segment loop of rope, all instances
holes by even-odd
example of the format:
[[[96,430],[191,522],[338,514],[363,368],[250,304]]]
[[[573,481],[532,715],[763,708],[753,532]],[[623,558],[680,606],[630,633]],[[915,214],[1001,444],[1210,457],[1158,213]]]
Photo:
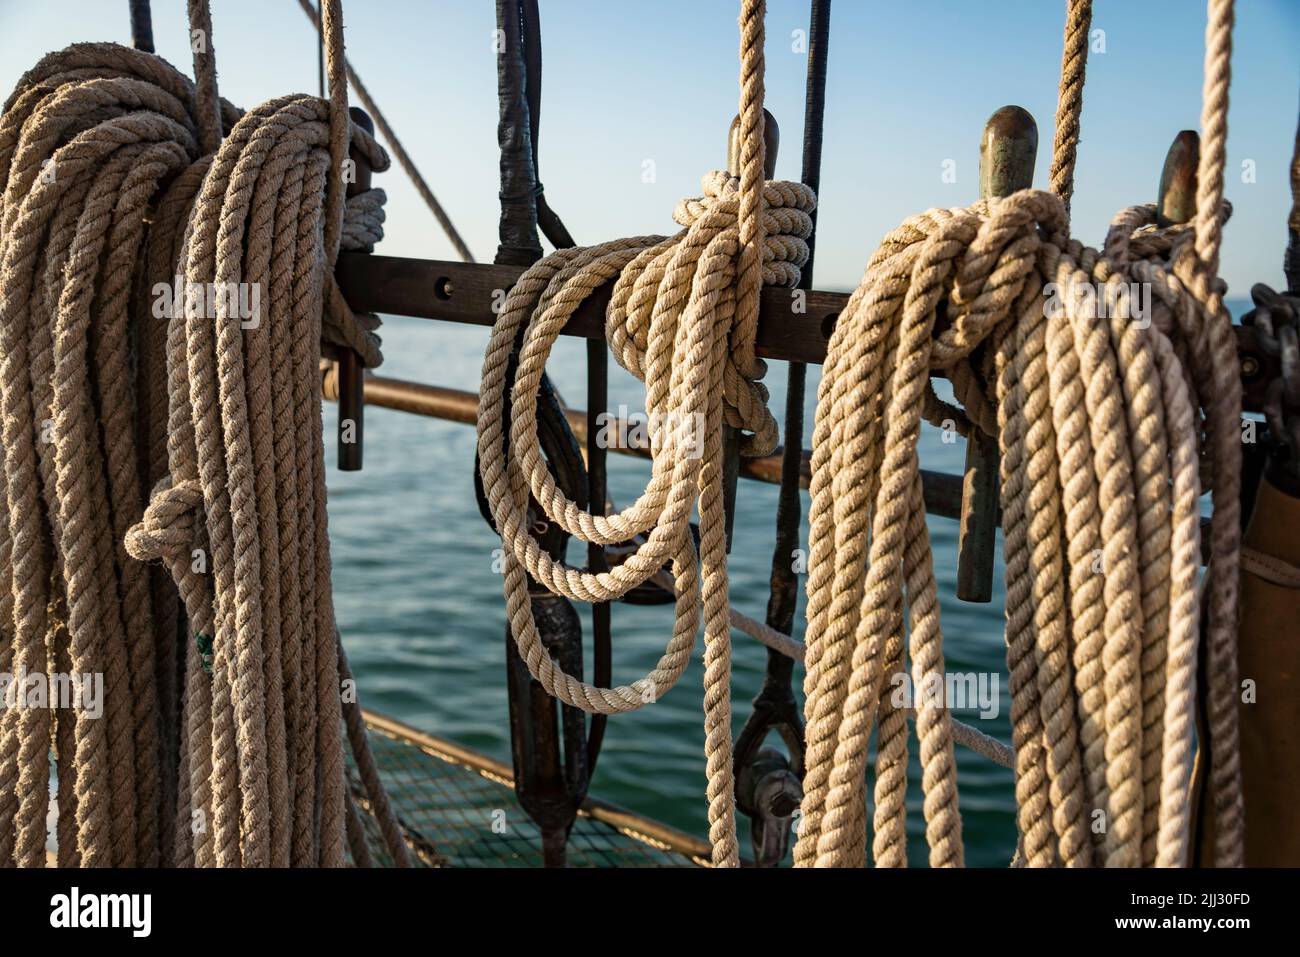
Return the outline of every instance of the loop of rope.
[[[722,389],[728,365],[727,332],[735,301],[726,293],[737,249],[736,202],[711,203],[706,198],[679,206],[679,220],[691,224],[675,238],[642,237],[553,254],[527,271],[507,296],[485,356],[479,415],[479,447],[484,485],[507,550],[505,575],[509,613],[524,659],[547,690],[574,706],[605,713],[632,710],[658,698],[673,685],[688,660],[698,618],[695,557],[687,520],[723,419],[757,430],[752,442],[770,449],[775,431],[758,386],[735,372],[735,403]],[[547,355],[565,321],[588,293],[617,275],[608,315],[611,343],[620,364],[647,382],[647,401],[656,447],[651,481],[639,501],[615,516],[591,515],[566,498],[556,486],[542,458],[536,431],[536,390]],[[598,689],[565,675],[546,655],[532,623],[524,570],[553,590],[579,600],[612,600],[654,575],[668,560],[674,563],[679,622],[660,666],[638,682],[616,689]],[[611,572],[595,574],[572,569],[546,555],[528,533],[529,488],[551,520],[583,539],[611,545],[650,531],[647,541]],[[767,275],[793,281],[807,251],[799,235],[772,236]],[[510,353],[520,331],[524,333],[513,392],[509,459],[504,456],[505,372]],[[786,184],[770,184],[803,204],[798,229],[806,235],[812,193]],[[795,262],[778,258],[794,250]]]
[[[1193,411],[1224,367],[1204,335],[1221,318],[1190,294],[1170,263],[1109,258],[1063,238],[1064,206],[1050,194],[1025,191],[979,210],[933,211],[904,223],[907,245],[888,240],[835,327],[821,384],[812,466],[807,652],[807,773],[796,864],[856,865],[864,861],[866,743],[878,710],[883,744],[878,752],[874,856],[878,865],[904,864],[903,777],[893,772],[907,758],[885,726],[892,716],[885,679],[900,658],[904,607],[914,687],[934,686],[944,675],[938,612],[914,446],[923,409],[919,400],[935,354],[983,340],[995,357],[1008,587],[1007,630],[1020,830],[1027,864],[1185,864],[1188,820],[1187,769],[1193,731],[1199,483]],[[943,701],[930,698],[916,708],[931,864],[962,863],[951,719]],[[1132,279],[1152,284],[1159,319],[1148,328],[1066,297],[1060,310],[1045,309],[1046,286],[1113,288]],[[952,330],[933,336],[935,309],[941,298],[957,309]],[[1223,459],[1221,423],[1211,423],[1208,450],[1218,475]],[[1095,809],[1107,816],[1105,839],[1094,843],[1089,826]],[[1184,230],[1173,259],[1190,246]],[[1187,355],[1189,377],[1175,355]]]
[[[333,619],[319,392],[320,344],[350,346],[371,366],[380,362],[374,317],[352,315],[330,275],[339,248],[368,249],[382,236],[382,190],[343,199],[348,145],[382,171],[388,160],[372,137],[350,124],[343,85],[341,8],[337,0],[324,4],[331,98],[280,97],[243,114],[219,99],[208,3],[192,0],[189,9],[197,86],[157,57],[109,44],[80,44],[48,57],[25,75],[0,116],[0,406],[4,413],[3,494],[0,498],[0,658],[36,673],[58,667],[105,675],[106,716],[98,721],[79,711],[7,710],[0,721],[0,861],[43,866],[51,743],[57,741],[60,865],[338,865],[372,859],[359,843],[344,764],[344,724],[366,794],[395,862],[410,865],[408,849],[375,771]],[[175,647],[182,607],[191,641]]]
[[[807,255],[814,195],[802,185],[763,182],[762,86],[763,3],[746,0],[741,9],[742,162],[739,177],[717,172],[704,177],[704,196],[680,203],[673,216],[685,228],[673,238],[635,237],[584,249],[563,249],[527,270],[507,296],[485,354],[478,417],[478,446],[483,485],[505,549],[504,581],[511,632],[531,673],[547,691],[569,704],[598,714],[630,711],[656,700],[674,686],[689,660],[702,610],[704,619],[706,766],[711,843],[716,866],[737,865],[730,717],[730,625],[722,503],[722,424],[751,430],[745,442],[747,454],[764,454],[776,444],[776,427],[758,379],[765,369],[754,353],[759,289],[764,282],[794,285]],[[537,434],[536,397],[545,361],[564,324],[586,295],[610,280],[616,280],[607,315],[607,337],[616,360],[644,382],[654,451],[651,481],[635,504],[612,516],[589,513],[559,491],[541,455]],[[656,574],[670,562],[677,608],[673,636],[655,668],[636,682],[614,688],[598,688],[564,672],[543,647],[531,614],[530,577],[557,594],[585,601],[612,601]],[[586,572],[550,558],[530,535],[530,493],[549,520],[588,543],[612,544],[649,534],[623,562],[606,572]],[[698,501],[701,539],[697,558],[688,520]],[[507,367],[516,346],[519,358],[514,383],[506,383]]]
[[[988,428],[976,374],[963,363],[976,343],[986,343],[1002,458],[1002,499],[1007,565],[1007,629],[1021,865],[1186,865],[1189,851],[1189,769],[1195,704],[1200,406],[1214,480],[1214,583],[1210,606],[1211,739],[1219,863],[1239,862],[1241,843],[1234,693],[1240,387],[1227,314],[1214,275],[1223,220],[1222,179],[1232,3],[1210,0],[1204,128],[1216,145],[1203,153],[1197,227],[1155,231],[1153,207],[1126,211],[1115,222],[1103,254],[1063,239],[1076,155],[1091,3],[1069,2],[1050,196],[1027,191],[960,211],[933,211],[908,221],[885,240],[836,326],[822,376],[812,466],[806,667],[807,771],[796,865],[856,865],[865,861],[865,759],[874,715],[879,714],[874,855],[880,865],[905,864],[904,812],[906,751],[897,710],[883,698],[884,679],[902,663],[903,595],[914,684],[943,676],[941,642],[915,450],[919,419],[948,411],[930,399],[925,382],[931,369],[946,369],[971,419]],[[942,702],[917,708],[930,861],[937,866],[962,863],[950,716]],[[1048,310],[1046,285],[1115,291],[1131,280],[1151,285],[1156,309],[1150,328],[1098,312],[1097,297]],[[933,336],[936,303],[944,299],[956,314],[950,330]],[[1101,840],[1089,828],[1099,812],[1108,825]]]

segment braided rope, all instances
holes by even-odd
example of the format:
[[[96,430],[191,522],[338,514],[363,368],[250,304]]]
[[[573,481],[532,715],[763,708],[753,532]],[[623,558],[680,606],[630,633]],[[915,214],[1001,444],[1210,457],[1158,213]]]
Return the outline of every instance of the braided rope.
[[[1050,191],[1061,197],[1068,215],[1074,187],[1073,180],[1080,134],[1080,122],[1092,13],[1092,0],[1067,0],[1067,10],[1052,161],[1049,175]]]
[[[511,632],[531,673],[547,691],[569,704],[597,714],[631,711],[658,699],[676,683],[687,663],[702,613],[704,620],[706,768],[710,831],[715,866],[737,866],[730,704],[730,626],[722,489],[722,425],[746,429],[746,454],[764,454],[776,445],[777,431],[759,379],[765,368],[753,353],[761,285],[797,285],[799,267],[807,260],[814,194],[804,186],[763,180],[763,1],[747,0],[741,4],[741,159],[738,177],[715,171],[703,178],[704,196],[679,203],[673,218],[685,228],[674,237],[634,237],[587,248],[561,250],[525,271],[507,296],[485,353],[478,416],[478,448],[484,489],[505,549],[504,585]],[[646,384],[646,409],[651,418],[653,458],[651,481],[635,503],[613,516],[591,514],[566,497],[551,477],[537,439],[536,395],[546,359],[565,322],[584,298],[609,280],[616,280],[606,320],[606,337],[617,361]],[[670,561],[677,614],[672,637],[654,670],[629,685],[601,689],[566,674],[543,648],[532,617],[528,578],[577,601],[611,601],[659,573]],[[608,545],[645,537],[626,559],[608,572],[586,572],[550,558],[530,534],[530,495],[550,520],[587,543]],[[509,444],[504,433],[507,365],[517,344],[518,363],[511,391]],[[690,534],[689,515],[697,502],[701,519],[698,557]]]
[[[916,381],[941,363],[958,361],[983,341],[995,350],[1008,578],[1007,618],[1022,859],[1030,865],[1185,863],[1187,842],[1187,758],[1191,751],[1196,631],[1197,454],[1190,380],[1175,356],[1182,349],[1198,371],[1195,394],[1204,395],[1215,358],[1195,330],[1214,323],[1211,306],[1189,294],[1169,263],[1106,257],[1063,238],[1064,205],[1051,194],[1027,191],[968,210],[932,211],[911,219],[887,238],[835,328],[821,389],[813,455],[813,530],[807,647],[808,769],[796,864],[860,864],[864,759],[876,701],[899,626],[891,595],[908,595],[913,682],[923,681],[929,660],[941,661],[929,553],[916,488],[915,418],[933,416]],[[960,863],[960,825],[950,772],[951,722],[943,709],[918,723],[931,864]],[[1044,309],[1048,281],[1112,286],[1130,279],[1151,283],[1156,292],[1155,322],[1149,329],[1067,298],[1059,313]],[[900,802],[885,808],[878,768],[876,863],[901,864]],[[934,309],[946,297],[953,326],[933,335]],[[1088,833],[1095,808],[1105,813],[1105,839],[1095,847]],[[819,543],[818,527],[831,514],[834,550]],[[1129,210],[1115,226],[1128,231],[1148,225]],[[1176,258],[1190,246],[1190,232],[1170,239]],[[882,717],[880,751],[898,751]]]
[[[1208,662],[1210,773],[1215,819],[1215,861],[1220,866],[1243,866],[1244,822],[1238,730],[1237,601],[1239,583],[1241,448],[1239,432],[1241,390],[1230,318],[1214,277],[1218,270],[1223,218],[1219,213],[1223,198],[1234,7],[1233,0],[1210,0],[1207,26],[1201,148],[1198,170],[1194,249],[1189,246],[1174,261],[1174,269],[1196,300],[1208,303],[1216,318],[1205,329],[1214,359],[1214,401],[1207,408],[1208,426],[1216,449],[1211,536],[1214,561],[1209,582]]]
[[[382,236],[382,192],[373,190],[344,201],[340,171],[350,143],[382,171],[388,160],[369,135],[350,126],[343,83],[340,3],[325,4],[332,87],[330,101],[285,96],[242,114],[218,98],[209,6],[189,3],[198,88],[159,58],[110,44],[81,44],[47,57],[23,77],[0,118],[0,408],[4,410],[0,617],[0,656],[7,667],[104,675],[105,717],[36,708],[6,709],[0,720],[0,862],[43,866],[50,749],[57,742],[60,865],[338,866],[371,859],[348,839],[343,723],[392,858],[409,866],[410,856],[375,770],[353,696],[344,707],[342,682],[352,682],[334,624],[325,507],[318,342],[349,345],[370,365],[380,361],[373,321],[352,315],[329,277],[338,248],[366,249]],[[157,284],[177,296],[175,322],[156,319]],[[237,289],[263,293],[243,315],[244,300],[211,292]],[[189,637],[176,648],[179,607],[184,606]],[[183,653],[183,688],[174,678]]]

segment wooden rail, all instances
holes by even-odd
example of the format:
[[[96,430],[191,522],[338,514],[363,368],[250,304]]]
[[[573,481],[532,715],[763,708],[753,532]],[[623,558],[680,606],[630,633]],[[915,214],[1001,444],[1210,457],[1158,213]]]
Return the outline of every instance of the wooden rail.
[[[342,253],[335,272],[343,292],[354,310],[491,327],[504,296],[524,270],[514,267],[348,253]],[[821,364],[825,359],[828,339],[849,297],[846,293],[768,288],[763,291],[755,351],[764,358]],[[1243,369],[1244,407],[1249,411],[1261,411],[1266,384],[1280,372],[1279,360],[1258,347],[1254,328],[1234,326]],[[608,284],[595,291],[573,314],[562,334],[588,339],[604,339],[604,314],[613,284]]]
[[[344,253],[339,258],[335,274],[352,309],[485,326],[492,326],[504,295],[524,270],[515,267]],[[828,337],[849,296],[838,293],[768,288],[763,291],[757,350],[762,357],[820,363],[825,359]],[[576,310],[562,334],[591,339],[604,339],[604,315],[613,284],[608,284],[596,291]]]

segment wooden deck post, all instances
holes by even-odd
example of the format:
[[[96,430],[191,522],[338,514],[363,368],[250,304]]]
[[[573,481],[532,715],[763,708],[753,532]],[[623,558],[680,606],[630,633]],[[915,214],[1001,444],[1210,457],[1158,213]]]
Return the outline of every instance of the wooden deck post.
[[[996,530],[998,525],[999,471],[998,440],[973,426],[967,441],[960,522],[957,595],[962,601],[986,603],[991,602]],[[1035,121],[1028,112],[1017,106],[1006,106],[994,113],[986,124],[980,147],[980,196],[987,199],[1004,197],[1032,185],[1038,137]]]
[[[1194,130],[1184,130],[1176,135],[1169,149],[1162,170],[1159,187],[1157,206],[1157,225],[1163,228],[1171,225],[1189,222],[1195,214],[1199,136]]]

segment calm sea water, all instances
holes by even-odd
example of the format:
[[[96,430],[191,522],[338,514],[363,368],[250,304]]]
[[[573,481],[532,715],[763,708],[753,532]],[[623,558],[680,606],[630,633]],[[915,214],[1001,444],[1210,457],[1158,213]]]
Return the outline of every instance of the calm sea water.
[[[500,577],[492,570],[492,551],[500,544],[474,507],[472,474],[475,442],[474,428],[377,408],[367,409],[364,472],[344,473],[333,467],[334,405],[325,406],[335,598],[339,619],[364,705],[509,762],[509,749],[503,648],[505,619]],[[707,833],[704,791],[701,641],[682,681],[655,705],[611,719],[591,793],[695,834]],[[929,525],[940,597],[946,666],[949,673],[997,674],[999,710],[991,720],[965,710],[955,714],[1003,741],[1010,743],[1003,635],[1001,542],[992,604],[967,604],[955,599],[957,522],[931,516]],[[386,360],[381,374],[476,391],[487,331],[479,328],[388,317],[382,331]],[[1011,858],[1015,841],[1012,773],[957,747],[966,858],[970,865],[1002,866]],[[774,536],[776,487],[742,480],[729,565],[732,602],[756,619],[764,615]],[[620,683],[638,678],[655,663],[671,631],[672,606],[638,608],[619,604],[613,609],[615,680]],[[761,645],[736,632],[734,642],[733,713],[738,734],[761,683],[766,655]],[[585,405],[584,357],[580,341],[560,341],[548,367],[561,394],[576,408]],[[610,455],[610,495],[622,506],[634,499],[649,476],[648,462]],[[925,425],[919,450],[924,467],[957,473],[963,467],[964,445],[944,443],[938,431]],[[909,852],[915,864],[927,860],[914,743],[910,779]],[[642,409],[643,386],[611,361],[610,408]],[[773,362],[767,378],[775,410],[784,408],[785,364]],[[810,367],[805,428],[811,433],[819,367]],[[590,620],[583,608],[584,633],[590,635]]]

